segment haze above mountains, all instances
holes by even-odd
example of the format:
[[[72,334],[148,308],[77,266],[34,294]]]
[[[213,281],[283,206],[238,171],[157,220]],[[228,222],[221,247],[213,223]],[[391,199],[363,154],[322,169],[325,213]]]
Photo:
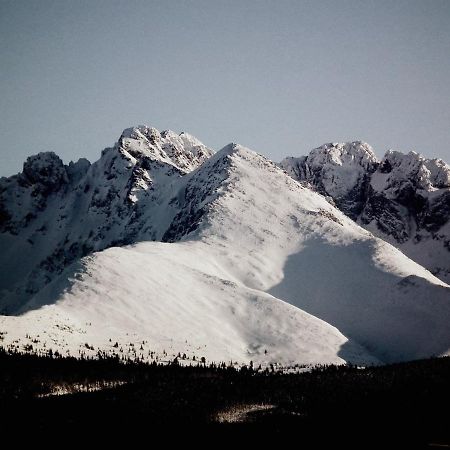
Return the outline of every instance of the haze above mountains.
[[[230,144],[215,154],[193,136],[141,126],[125,130],[115,146],[104,150],[100,159],[92,164],[83,159],[65,166],[54,153],[42,153],[27,159],[22,174],[0,179],[0,305],[4,315],[0,317],[3,345],[23,350],[26,345],[44,353],[50,348],[64,354],[118,353],[148,359],[157,356],[169,359],[185,352],[188,362],[203,356],[210,360],[285,365],[351,361],[360,364],[399,361],[449,353],[450,349],[450,224],[450,167],[441,160],[428,160],[415,153],[388,152],[380,162],[367,143],[327,144],[300,158],[287,158],[278,165],[242,146]]]

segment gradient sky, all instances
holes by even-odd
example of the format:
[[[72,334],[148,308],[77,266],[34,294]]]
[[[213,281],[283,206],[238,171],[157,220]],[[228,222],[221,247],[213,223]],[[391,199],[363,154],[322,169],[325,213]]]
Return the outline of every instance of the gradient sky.
[[[277,161],[288,155],[300,155],[321,144],[332,141],[363,140],[369,142],[380,157],[389,148],[405,151],[416,150],[429,157],[441,157],[450,162],[450,1],[381,1],[173,1],[99,1],[0,0],[0,176],[18,173],[26,156],[45,150],[55,151],[66,162],[83,156],[95,161],[103,148],[114,144],[124,127],[146,123],[161,130],[188,131],[213,148],[219,149],[231,141],[241,143]]]

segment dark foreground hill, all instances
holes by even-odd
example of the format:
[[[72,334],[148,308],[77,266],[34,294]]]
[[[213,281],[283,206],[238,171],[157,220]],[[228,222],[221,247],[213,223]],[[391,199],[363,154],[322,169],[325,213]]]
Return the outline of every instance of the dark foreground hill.
[[[153,439],[191,439],[202,441],[223,439],[238,443],[240,439],[249,439],[254,443],[274,439],[281,440],[294,438],[295,447],[306,443],[311,444],[366,448],[376,445],[380,448],[431,448],[442,445],[450,445],[449,411],[450,389],[450,358],[439,358],[364,369],[346,366],[319,366],[310,372],[290,374],[245,368],[240,370],[214,366],[182,367],[177,364],[162,366],[130,362],[124,363],[115,359],[85,360],[13,354],[0,351],[0,400],[1,408],[0,427],[3,438],[19,436],[25,430],[27,436],[46,437],[56,436],[99,437],[111,439],[138,439],[145,436],[149,443]]]

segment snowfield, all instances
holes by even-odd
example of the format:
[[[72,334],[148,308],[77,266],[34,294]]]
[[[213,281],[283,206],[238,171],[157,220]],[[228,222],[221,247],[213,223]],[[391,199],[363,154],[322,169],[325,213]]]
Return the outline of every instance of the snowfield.
[[[171,361],[177,356],[187,363],[201,359],[263,365],[274,363],[284,365],[351,362],[361,364],[398,361],[450,353],[450,287],[389,244],[363,229],[319,194],[303,186],[266,158],[239,145],[231,144],[198,164],[195,169],[167,176],[169,161],[160,166],[144,164],[135,151],[131,165],[123,164],[121,183],[133,171],[133,185],[129,190],[132,205],[125,216],[105,215],[104,220],[133,242],[120,241],[117,247],[106,235],[104,247],[70,261],[42,280],[36,292],[5,288],[4,304],[13,305],[12,314],[0,317],[3,345],[45,351],[50,349],[65,354],[96,354],[99,350],[111,354]],[[90,206],[82,209],[87,219],[97,211]],[[114,205],[123,212],[114,196]],[[84,191],[82,178],[79,191]],[[135,232],[127,235],[130,226]],[[136,178],[136,163],[140,169]],[[95,215],[96,224],[102,219]]]
[[[356,344],[351,344],[337,329],[314,317],[265,293],[210,274],[215,270],[213,262],[206,272],[186,265],[186,261],[199,259],[208,264],[208,246],[201,243],[141,243],[131,247],[109,249],[86,258],[84,269],[76,275],[70,290],[64,292],[65,279],[46,288],[32,306],[37,307],[50,300],[52,304],[27,312],[23,316],[2,318],[1,329],[8,329],[8,339],[19,339],[26,333],[33,337],[38,335],[61,353],[77,354],[79,349],[94,356],[99,348],[120,354],[121,349],[132,358],[135,354],[150,360],[148,352],[155,352],[161,360],[172,361],[179,352],[186,355],[189,361],[198,360],[204,357],[209,361],[217,361],[262,364],[273,362],[288,365],[299,363],[313,364],[325,361],[341,363],[347,360],[372,363],[374,359]],[[91,351],[85,348],[85,343],[93,347]],[[113,348],[117,341],[120,347]]]

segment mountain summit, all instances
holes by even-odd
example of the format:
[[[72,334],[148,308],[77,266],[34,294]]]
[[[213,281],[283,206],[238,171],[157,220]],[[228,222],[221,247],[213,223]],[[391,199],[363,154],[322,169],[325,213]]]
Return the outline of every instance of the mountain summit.
[[[169,197],[173,182],[198,166],[211,156],[213,152],[192,136],[184,133],[178,135],[171,131],[158,132],[155,128],[140,126],[125,130],[114,147],[106,148],[98,161],[91,165],[86,159],[65,166],[59,157],[50,151],[27,158],[23,172],[13,177],[0,179],[0,243],[2,250],[0,257],[2,272],[0,279],[0,306],[4,312],[9,312],[31,295],[36,293],[69,265],[81,257],[111,246],[128,244],[141,240],[160,240],[175,212],[171,206],[160,204]]]
[[[326,144],[311,151],[309,155],[297,158],[290,157],[283,160],[279,165],[292,177],[329,198],[330,201],[356,222],[371,232],[394,245],[411,258],[427,268],[445,282],[450,282],[450,166],[440,159],[428,159],[415,152],[404,154],[390,149],[380,162],[368,144],[358,141],[349,143],[338,143]]]
[[[39,156],[55,167],[38,175],[50,180],[51,189],[38,188],[40,202],[32,192],[43,183],[23,173],[1,181],[2,229],[2,302],[6,315],[0,319],[6,345],[33,345],[42,352],[50,347],[66,354],[106,352],[148,359],[157,354],[166,360],[185,353],[190,361],[202,356],[210,360],[285,365],[349,361],[361,364],[407,360],[450,352],[450,287],[417,263],[358,225],[323,196],[297,182],[272,161],[240,145],[231,144],[214,154],[192,137],[140,127],[125,131],[114,148],[103,151],[101,159],[90,166],[81,160],[78,170],[61,164],[54,155]],[[359,158],[362,165],[376,165],[367,147],[367,156]]]

